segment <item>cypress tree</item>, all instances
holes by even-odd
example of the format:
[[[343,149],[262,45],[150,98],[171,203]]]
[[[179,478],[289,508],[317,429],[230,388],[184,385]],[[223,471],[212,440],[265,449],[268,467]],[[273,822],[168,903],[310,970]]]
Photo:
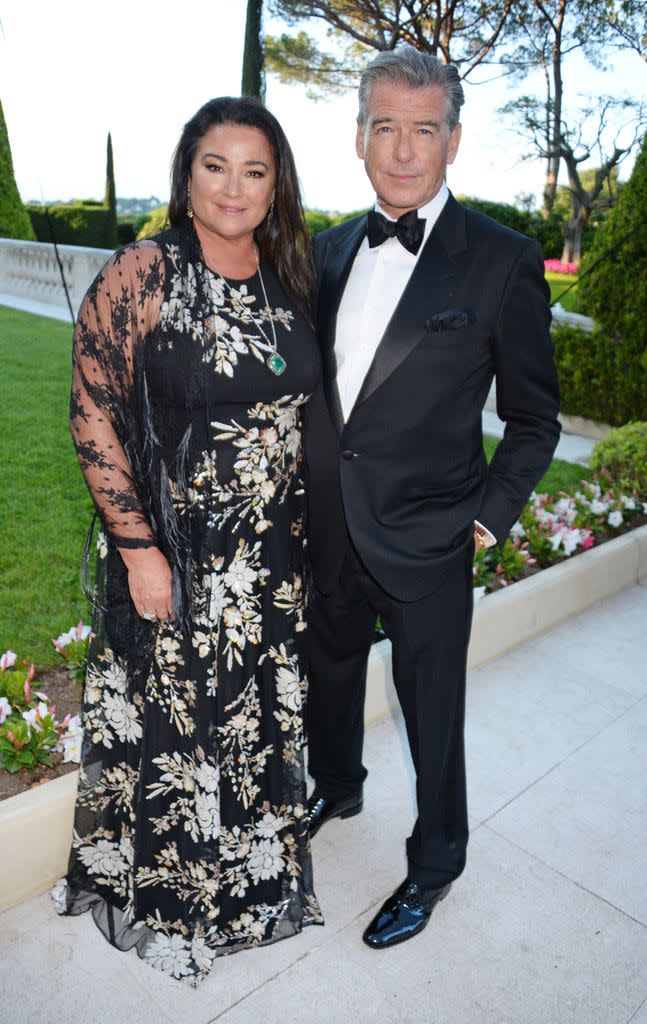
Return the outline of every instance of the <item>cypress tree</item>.
[[[265,93],[264,52],[262,30],[262,0],[248,0],[247,9],[244,48],[241,91],[242,95],[257,97],[264,101]]]
[[[0,102],[0,237],[30,240],[35,240],[36,236],[28,214],[22,203],[15,179],[9,138],[1,101]]]
[[[104,204],[109,211],[109,216],[107,220],[105,244],[106,248],[116,248],[119,244],[118,240],[117,219],[116,192],[111,134],[108,132],[107,144],[106,190],[105,195]]]

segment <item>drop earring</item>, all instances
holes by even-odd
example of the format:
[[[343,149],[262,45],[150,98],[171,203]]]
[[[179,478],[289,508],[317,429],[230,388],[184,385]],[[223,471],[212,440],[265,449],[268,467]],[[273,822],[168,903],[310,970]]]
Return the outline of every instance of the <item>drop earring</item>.
[[[188,218],[192,220],[194,215],[191,196],[191,189],[189,184],[187,187],[187,200],[186,213]]]

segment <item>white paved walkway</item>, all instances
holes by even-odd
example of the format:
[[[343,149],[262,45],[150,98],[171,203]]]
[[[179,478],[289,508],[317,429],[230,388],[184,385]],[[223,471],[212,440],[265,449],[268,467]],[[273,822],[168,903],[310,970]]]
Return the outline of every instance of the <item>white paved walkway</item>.
[[[369,772],[364,813],[350,820],[330,822],[314,840],[316,886],[327,924],[268,948],[241,953],[218,962],[212,976],[196,991],[159,975],[131,954],[114,951],[88,917],[56,918],[46,894],[0,915],[0,1020],[12,1024],[57,1024],[62,1021],[102,1024],[277,1024],[294,1021],[321,1024],[647,1024],[647,888],[645,880],[647,841],[647,696],[647,583],[628,589],[469,675],[467,741],[472,834],[466,871],[420,937],[380,954],[363,946],[360,933],[382,900],[404,875],[403,842],[412,821],[413,791],[401,719],[387,719],[368,729],[365,759]]]

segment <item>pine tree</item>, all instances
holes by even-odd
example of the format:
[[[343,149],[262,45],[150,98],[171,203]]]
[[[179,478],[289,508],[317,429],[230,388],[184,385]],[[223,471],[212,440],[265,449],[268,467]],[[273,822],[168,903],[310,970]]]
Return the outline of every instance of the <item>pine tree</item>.
[[[0,102],[0,237],[32,240],[36,238],[29,216],[22,203],[15,179],[9,138],[1,101]]]
[[[241,91],[242,95],[257,97],[264,101],[265,94],[264,51],[262,32],[262,0],[248,0],[247,9]]]
[[[116,248],[119,244],[118,240],[117,221],[116,192],[111,134],[108,132],[107,143],[106,190],[104,204],[108,209],[110,214],[106,224],[106,229],[105,248]]]

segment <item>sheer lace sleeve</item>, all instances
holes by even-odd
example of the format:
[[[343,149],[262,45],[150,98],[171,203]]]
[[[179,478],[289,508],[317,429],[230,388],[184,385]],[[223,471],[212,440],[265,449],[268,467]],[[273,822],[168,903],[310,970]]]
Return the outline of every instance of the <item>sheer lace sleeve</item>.
[[[144,242],[130,246],[114,255],[91,285],[80,308],[74,337],[70,424],[77,455],[89,490],[105,530],[119,547],[149,547],[156,543],[153,531],[128,453],[137,450],[134,370],[137,346],[156,324],[163,295],[163,262],[159,248],[154,243]]]

